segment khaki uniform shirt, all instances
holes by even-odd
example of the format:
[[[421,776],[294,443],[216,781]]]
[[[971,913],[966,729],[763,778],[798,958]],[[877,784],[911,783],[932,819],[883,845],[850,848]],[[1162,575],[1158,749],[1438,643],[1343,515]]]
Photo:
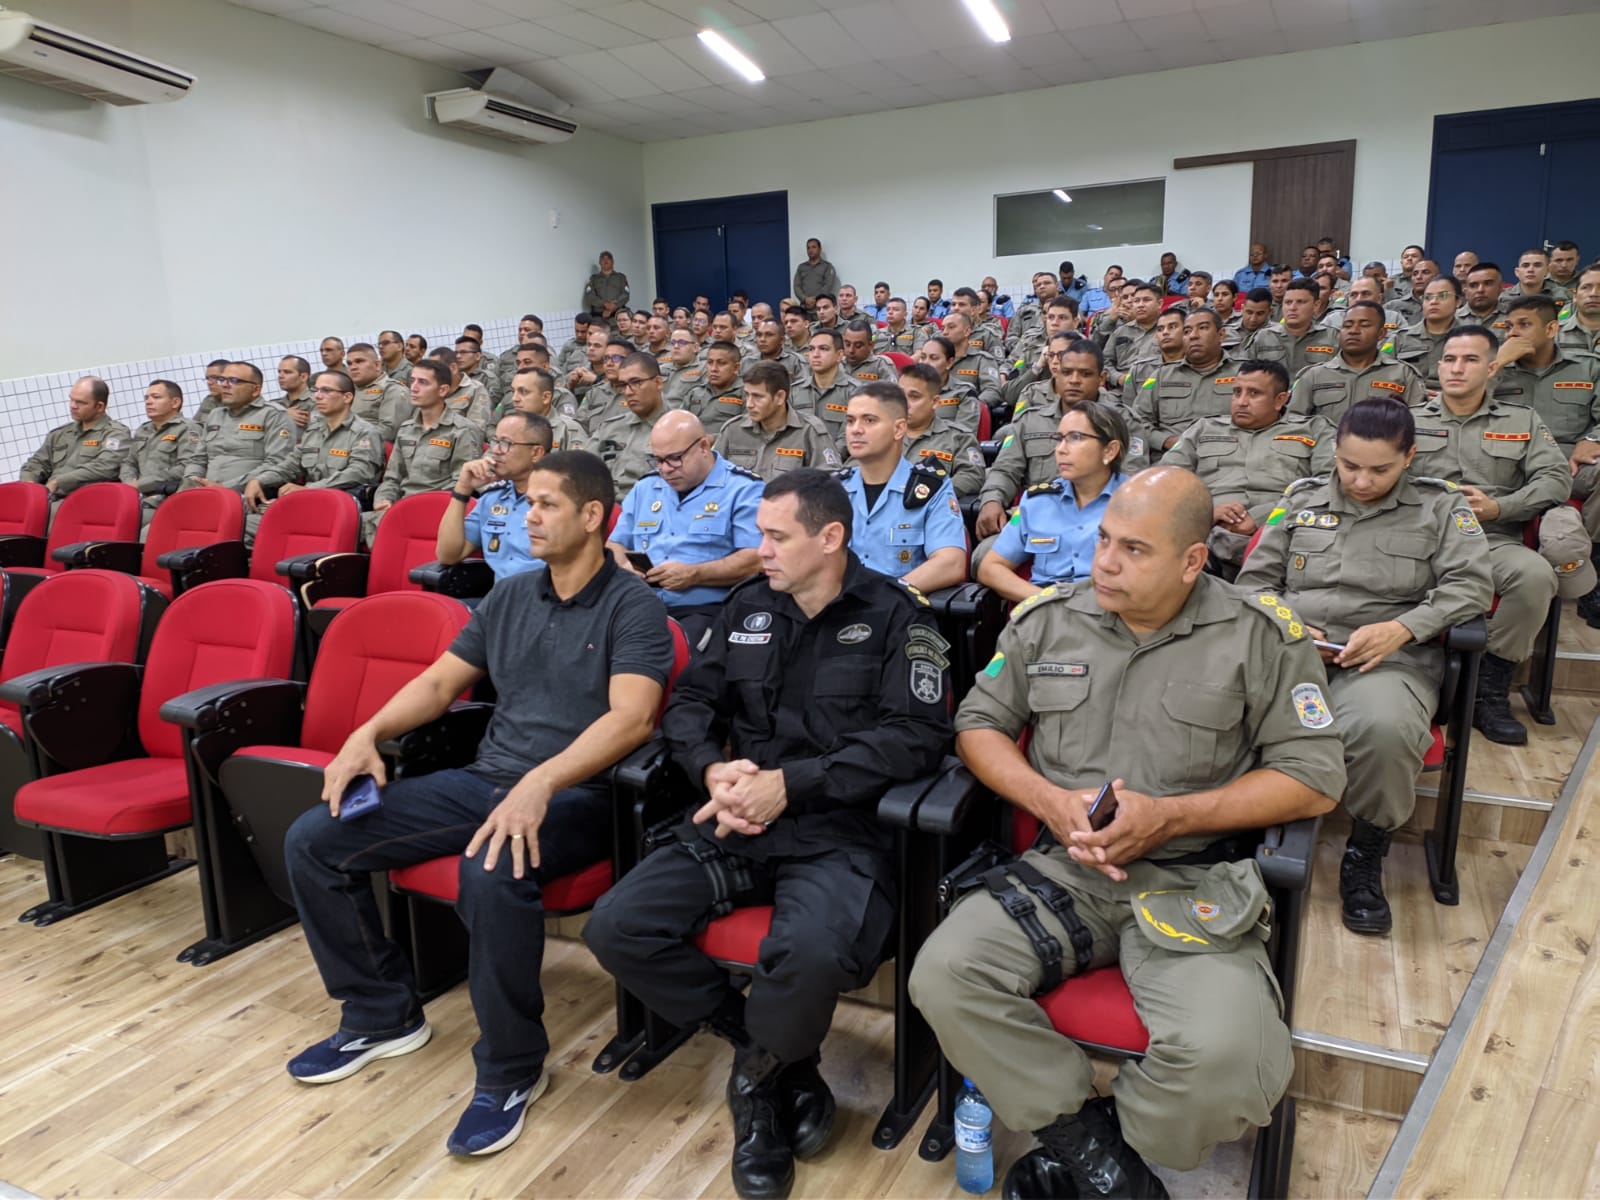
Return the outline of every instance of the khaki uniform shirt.
[[[1108,779],[1123,778],[1128,788],[1159,798],[1215,788],[1260,768],[1279,771],[1324,796],[1341,796],[1345,786],[1344,750],[1325,691],[1327,679],[1319,656],[1297,615],[1274,595],[1251,594],[1210,575],[1200,575],[1180,612],[1159,632],[1137,639],[1117,616],[1101,610],[1090,582],[1055,585],[1019,604],[1000,635],[997,652],[962,702],[954,723],[957,732],[993,728],[1012,738],[1032,726],[1027,759],[1038,772],[1063,789],[1097,788]],[[1199,851],[1226,831],[1174,838],[1147,854],[1153,861]],[[1082,868],[1083,887],[1095,895],[1114,895],[1121,886]]]
[[[1154,323],[1147,331],[1131,320],[1122,323],[1108,336],[1104,349],[1105,361],[1108,369],[1118,373],[1126,372],[1134,363],[1142,359],[1159,356],[1160,352],[1155,340]]]
[[[1283,364],[1288,370],[1291,356],[1288,336],[1282,328],[1269,322],[1253,331],[1246,331],[1235,325],[1231,337],[1225,330],[1224,349],[1237,362],[1251,360],[1274,361]]]
[[[400,426],[411,417],[413,410],[409,388],[392,377],[385,375],[367,386],[357,385],[351,414],[380,429],[384,441],[393,441]]]
[[[296,449],[298,431],[283,408],[260,398],[236,413],[220,405],[199,422],[198,436],[189,439],[181,453],[184,490],[197,485],[187,481],[201,477],[239,492],[253,479],[266,491],[298,478],[299,464]]]
[[[878,382],[894,383],[898,381],[898,370],[892,362],[878,355],[871,355],[859,365],[851,365],[847,359],[841,360],[840,370],[863,384]]]
[[[1040,380],[1025,391],[1014,409],[1011,423],[1001,431],[1000,446],[994,462],[989,466],[979,495],[981,504],[993,501],[1009,508],[1026,489],[1059,478],[1052,437],[1058,430],[1061,418],[1061,403],[1049,381]],[[1130,475],[1149,466],[1145,437],[1130,428],[1130,444],[1125,450],[1122,473]],[[1128,414],[1109,392],[1101,390],[1096,401],[1127,419]]]
[[[840,367],[836,372],[833,383],[825,389],[819,388],[809,374],[802,380],[796,381],[789,394],[789,405],[798,411],[815,415],[824,422],[830,435],[838,446],[843,444],[849,399],[861,386]]]
[[[397,366],[391,369],[386,364],[383,368],[386,374],[393,380],[408,388],[411,378],[413,365],[409,360],[402,356]]]
[[[1600,329],[1587,330],[1579,324],[1577,314],[1574,313],[1561,322],[1556,341],[1564,349],[1600,353]]]
[[[315,420],[317,415],[311,390],[307,388],[305,392],[298,397],[291,397],[286,394],[273,401],[284,408],[286,412],[301,411],[307,413],[311,421]],[[300,426],[296,425],[297,436],[302,435],[303,431]]]
[[[1474,413],[1463,417],[1450,413],[1441,397],[1412,410],[1416,425],[1416,453],[1409,474],[1475,486],[1499,502],[1501,512],[1497,521],[1484,523],[1486,532],[1500,540],[1521,541],[1523,523],[1569,498],[1572,477],[1566,456],[1533,408],[1488,398]]]
[[[1334,428],[1319,418],[1287,415],[1268,427],[1252,430],[1236,428],[1230,416],[1204,417],[1190,426],[1163,458],[1163,465],[1180,466],[1197,474],[1210,490],[1215,504],[1242,502],[1258,525],[1263,524],[1289,485],[1302,478],[1328,474],[1334,467]]]
[[[1340,353],[1328,362],[1310,366],[1294,379],[1288,411],[1292,414],[1304,416],[1316,414],[1335,427],[1346,410],[1357,401],[1369,398],[1387,398],[1399,401],[1412,408],[1427,399],[1423,377],[1411,366],[1379,353],[1372,364],[1359,370],[1349,365]]]
[[[841,458],[825,424],[814,415],[800,412],[789,406],[784,426],[770,434],[747,414],[725,422],[717,436],[714,448],[731,462],[769,481],[779,475],[801,467],[835,469],[841,465]]]
[[[1450,337],[1454,327],[1441,334],[1430,334],[1422,320],[1397,329],[1391,341],[1381,351],[1412,367],[1423,379],[1426,387],[1438,390],[1438,364],[1442,354],[1445,341]]]
[[[1038,301],[1028,301],[1016,307],[1015,314],[1010,321],[1006,339],[1007,357],[1014,359],[1021,356],[1017,347],[1026,340],[1035,340],[1042,344],[1046,329],[1043,306]]]
[[[120,464],[120,481],[137,489],[143,497],[145,506],[153,508],[167,495],[176,490],[182,479],[181,456],[185,443],[198,435],[198,425],[179,415],[158,427],[148,420],[132,435],[130,451]]]
[[[551,450],[582,450],[588,448],[589,438],[587,432],[576,418],[552,405],[546,416],[552,427],[553,438]]]
[[[498,405],[502,390],[497,361],[480,359],[480,363],[476,370],[468,374],[466,378],[475,382],[482,388],[489,398],[491,409]]]
[[[1141,384],[1133,408],[1135,418],[1150,438],[1150,451],[1153,456],[1161,451],[1167,439],[1177,437],[1201,417],[1220,416],[1230,412],[1238,362],[1225,354],[1215,366],[1203,373],[1185,361],[1162,365],[1152,378]]]
[[[970,349],[981,351],[999,362],[1005,358],[1004,335],[998,320],[990,320],[975,326],[968,343]]]
[[[674,367],[667,363],[662,366],[663,375],[662,394],[664,404],[672,408],[685,408],[691,392],[703,383],[705,371],[703,365],[696,362],[682,367]]]
[[[1502,311],[1508,309],[1510,302],[1525,295],[1532,294],[1544,295],[1554,302],[1559,310],[1572,299],[1572,290],[1547,277],[1540,292],[1536,293],[1527,293],[1520,282],[1515,283],[1502,293]]]
[[[1286,365],[1292,381],[1307,366],[1328,361],[1339,353],[1338,336],[1336,332],[1315,321],[1306,333],[1297,337],[1280,323],[1275,327],[1281,338],[1287,353]]]
[[[912,355],[929,337],[929,329],[925,326],[913,326],[909,320],[898,333],[886,326],[875,331],[874,340],[874,350],[879,353],[891,351]]]
[[[814,297],[823,293],[828,293],[837,296],[841,284],[836,270],[828,260],[820,259],[814,265],[808,260],[798,263],[793,278],[794,296],[810,306]]]
[[[330,429],[327,420],[319,414],[312,419],[301,439],[298,456],[306,487],[351,489],[375,481],[384,471],[384,433],[379,427],[354,414],[353,410],[337,429]]]
[[[1470,324],[1481,325],[1491,329],[1502,340],[1508,335],[1509,323],[1505,315],[1505,294],[1503,292],[1494,312],[1483,317],[1474,314],[1467,305],[1463,304],[1457,311],[1456,318],[1458,324],[1466,325]]]
[[[663,406],[648,420],[642,419],[629,409],[622,409],[593,429],[591,450],[601,456],[611,471],[619,501],[624,498],[637,481],[656,470],[649,460],[651,433],[654,425],[667,410]]]
[[[741,380],[736,377],[732,384],[722,389],[714,389],[704,380],[690,392],[684,407],[698,417],[706,430],[715,431],[728,422],[743,415],[745,407]]]
[[[953,388],[964,388],[973,391],[980,403],[987,407],[993,407],[1001,403],[1001,376],[998,361],[990,354],[969,348],[967,352],[956,359],[951,365],[949,381]]]
[[[1490,383],[1496,399],[1532,407],[1553,435],[1564,454],[1570,455],[1580,438],[1600,442],[1600,391],[1600,359],[1590,354],[1566,351],[1558,346],[1555,359],[1541,371],[1521,362],[1502,368]]]
[[[567,375],[573,370],[589,366],[586,343],[574,338],[569,340],[560,348],[552,362],[552,369],[559,379],[564,381]]]
[[[1238,576],[1237,587],[1277,594],[1303,621],[1325,632],[1329,640],[1343,643],[1359,627],[1394,620],[1403,624],[1415,638],[1386,661],[1415,667],[1436,680],[1442,675],[1444,650],[1436,639],[1447,629],[1488,611],[1494,597],[1483,533],[1465,498],[1456,486],[1435,479],[1403,478],[1383,499],[1372,505],[1361,505],[1343,495],[1336,476],[1298,480],[1278,501],[1285,512],[1281,521],[1267,528]]]
[[[919,435],[908,431],[903,444],[903,457],[914,462],[926,459],[949,475],[957,497],[977,494],[984,485],[986,463],[973,434],[935,417],[928,429]]]
[[[481,427],[447,405],[437,423],[426,428],[416,414],[402,424],[395,437],[393,449],[374,499],[393,502],[412,495],[451,488],[465,463],[482,456],[484,434]]]
[[[117,480],[123,463],[132,445],[132,435],[125,425],[102,413],[90,425],[80,427],[78,422],[69,422],[50,431],[37,451],[24,464],[19,475],[20,481],[44,484],[54,479],[57,484],[56,496],[63,496],[86,483]]]
[[[601,424],[625,410],[622,393],[602,378],[587,390],[577,410],[577,420],[593,435]]]
[[[629,296],[629,284],[625,274],[615,271],[608,275],[598,272],[590,276],[583,292],[582,305],[592,316],[599,317],[605,304],[615,304],[618,308],[627,303]],[[612,330],[617,327],[614,310],[609,320]]]
[[[782,366],[789,372],[791,387],[809,375],[809,367],[804,357],[796,353],[785,343],[776,358],[771,360],[762,360],[759,355],[750,362],[765,361],[772,361]]]

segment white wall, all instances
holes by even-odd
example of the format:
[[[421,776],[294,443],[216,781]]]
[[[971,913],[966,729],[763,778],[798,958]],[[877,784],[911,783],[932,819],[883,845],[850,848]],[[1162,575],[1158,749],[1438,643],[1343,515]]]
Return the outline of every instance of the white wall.
[[[641,155],[638,145],[585,130],[561,146],[525,148],[440,128],[423,117],[421,94],[465,82],[452,72],[216,0],[25,0],[32,15],[190,70],[199,80],[189,97],[172,104],[120,109],[0,76],[0,223],[7,240],[0,297],[0,379],[113,362],[354,333],[383,327],[428,328],[445,322],[574,309],[598,251],[609,247],[644,292]]]
[[[1130,274],[1151,272],[1161,251],[1171,247],[1188,266],[1232,273],[1247,257],[1252,169],[1247,165],[1172,171],[1176,157],[1356,138],[1357,142],[1351,251],[1357,259],[1397,259],[1401,246],[1424,236],[1433,117],[1437,114],[1588,98],[1595,94],[1594,50],[1600,43],[1600,15],[1584,15],[1485,27],[923,107],[645,146],[644,189],[651,203],[689,200],[753,189],[706,182],[725,179],[789,190],[792,258],[801,259],[806,237],[819,236],[844,281],[867,287],[878,277],[913,295],[934,274],[950,287],[994,273],[1004,289],[1026,281],[1032,270],[1067,257],[1097,280],[1105,264],[1121,262]],[[1166,176],[1166,236],[1161,245],[1053,252],[997,259],[992,251],[994,194]],[[851,164],[876,163],[890,168],[877,178],[844,166],[848,184],[818,166],[847,156]],[[1058,149],[1040,155],[1044,140]]]

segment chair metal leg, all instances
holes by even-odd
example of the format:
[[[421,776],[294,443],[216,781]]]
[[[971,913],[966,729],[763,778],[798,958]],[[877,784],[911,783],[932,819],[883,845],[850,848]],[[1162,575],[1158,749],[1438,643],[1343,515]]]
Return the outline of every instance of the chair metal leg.
[[[49,899],[24,911],[17,919],[43,927],[124,895],[195,864],[193,860],[168,856],[163,834],[137,838],[111,839],[94,838],[51,830],[46,832],[46,870]]]
[[[618,983],[615,987],[615,1003],[618,1033],[602,1049],[593,1062],[592,1069],[595,1073],[605,1074],[617,1069],[639,1050],[645,1043],[647,1013],[640,1001]]]
[[[1477,653],[1465,656],[1460,684],[1461,696],[1450,715],[1445,732],[1446,746],[1436,803],[1435,827],[1424,834],[1424,846],[1432,891],[1438,903],[1452,906],[1459,903],[1459,882],[1456,869],[1456,853],[1464,799],[1465,782],[1480,661]]]
[[[1556,723],[1551,703],[1561,615],[1561,600],[1559,595],[1551,604],[1539,644],[1531,661],[1529,682],[1519,690],[1532,718],[1539,724],[1550,725]]]
[[[953,1113],[956,1095],[960,1081],[954,1068],[941,1053],[936,1076],[936,1104],[934,1113],[924,1134],[918,1153],[925,1161],[936,1162],[945,1158],[953,1147],[954,1126]]]
[[[675,1026],[647,1009],[641,1047],[621,1066],[619,1077],[628,1083],[642,1077],[671,1055],[698,1031],[694,1026]]]

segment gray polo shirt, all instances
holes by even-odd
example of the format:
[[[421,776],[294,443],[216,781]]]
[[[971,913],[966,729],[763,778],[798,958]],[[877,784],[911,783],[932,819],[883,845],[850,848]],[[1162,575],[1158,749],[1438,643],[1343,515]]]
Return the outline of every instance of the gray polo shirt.
[[[450,653],[487,672],[497,691],[497,703],[471,770],[497,784],[513,784],[534,767],[564,751],[575,738],[609,710],[609,680],[616,675],[641,675],[666,685],[675,653],[665,611],[643,580],[619,569],[609,557],[594,578],[574,596],[564,600],[552,589],[548,569],[539,569],[498,581],[451,646]]]

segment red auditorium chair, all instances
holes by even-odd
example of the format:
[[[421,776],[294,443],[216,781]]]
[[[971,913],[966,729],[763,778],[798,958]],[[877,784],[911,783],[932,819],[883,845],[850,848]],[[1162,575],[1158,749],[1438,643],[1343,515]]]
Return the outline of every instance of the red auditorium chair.
[[[71,570],[87,567],[117,570],[132,574],[169,597],[214,579],[244,576],[247,561],[243,535],[245,514],[243,496],[229,488],[209,487],[179,492],[165,499],[156,510],[142,545],[136,538],[119,540],[86,540],[54,550],[51,556]],[[184,552],[196,547],[205,547],[204,570],[195,564],[179,571],[172,568],[195,562]]]
[[[893,1095],[873,1128],[872,1143],[885,1151],[899,1144],[933,1094],[940,1060],[933,1032],[909,998],[906,982],[918,951],[939,920],[936,884],[956,860],[953,841],[914,836],[921,799],[959,767],[959,761],[948,757],[939,774],[894,786],[879,800],[878,820],[895,830],[895,863],[900,886],[900,900],[891,953],[895,969]],[[749,905],[710,921],[694,942],[705,953],[736,974],[752,974],[758,961],[760,943],[768,932],[773,911],[771,905]],[[620,1077],[630,1082],[645,1075],[697,1032],[695,1028],[677,1028],[646,1010],[643,1039],[609,1044],[592,1065],[601,1074],[621,1066]],[[634,813],[647,813],[649,804],[671,803],[651,826],[681,810],[684,796],[691,794],[661,745],[651,759],[643,760],[618,773],[618,781],[636,794]],[[648,841],[641,836],[640,853]]]
[[[443,992],[466,976],[467,936],[461,922],[444,905],[455,905],[459,891],[459,875],[466,862],[460,854],[441,857],[389,872],[390,884],[400,903],[394,926],[404,932],[420,993],[426,998]],[[586,912],[637,861],[639,841],[648,814],[625,787],[613,786],[618,805],[614,819],[611,857],[545,884],[541,892],[545,914],[558,917]],[[630,1052],[642,1042],[644,1011],[619,985],[616,989],[618,1035],[610,1047],[627,1046]],[[675,621],[669,621],[674,643],[674,661],[661,705],[663,712],[673,683],[689,662],[690,650],[684,633]],[[659,742],[643,747],[617,767],[617,777],[658,753]],[[459,748],[463,763],[475,754],[477,737]]]
[[[0,640],[4,637],[21,599],[34,587],[66,569],[54,553],[76,543],[101,540],[134,541],[138,536],[141,520],[140,495],[132,488],[119,483],[104,482],[85,485],[69,494],[58,507],[48,537],[13,531],[0,537],[0,567],[5,568],[0,580]],[[17,485],[43,490],[42,485]]]
[[[192,797],[206,936],[180,953],[178,959],[201,967],[293,923],[296,917],[283,858],[283,840],[289,826],[301,813],[321,802],[322,772],[349,735],[446,650],[469,618],[469,611],[457,601],[434,595],[395,591],[357,601],[332,622],[308,684],[279,679],[251,679],[209,690],[192,705],[175,700],[163,710],[195,739],[223,737],[233,751],[202,775]]]
[[[0,660],[0,682],[30,696],[69,664],[102,663],[142,664],[158,619],[166,606],[166,599],[129,576],[114,572],[88,570],[52,576],[32,591],[19,608],[14,626],[16,633]],[[40,709],[25,723],[19,702],[0,696],[0,849],[38,859],[44,857],[44,837],[35,829],[22,827],[14,821],[13,804],[17,789],[39,776],[98,764],[94,746],[60,729],[48,729],[49,720],[76,721],[72,705],[46,708],[43,695],[28,707]],[[37,749],[27,736],[29,723],[40,728],[43,735],[65,758],[48,761],[42,769],[34,763]]]
[[[923,833],[953,839],[970,830],[975,813],[993,814],[988,832],[994,837],[938,881],[937,892],[942,917],[958,893],[959,883],[1029,849],[1040,830],[1035,819],[990,793],[964,766],[957,766],[941,779],[916,808],[915,824]],[[1074,975],[1036,1000],[1056,1029],[1091,1052],[1121,1058],[1141,1058],[1148,1045],[1148,1036],[1119,967],[1105,966]],[[1272,898],[1275,916],[1268,951],[1282,997],[1285,1023],[1291,1025],[1298,949],[1320,817],[1269,828],[1261,833],[1254,853]],[[1275,1109],[1270,1124],[1257,1132],[1249,1196],[1287,1196],[1295,1128],[1295,1101],[1286,1094]],[[953,1108],[961,1080],[951,1065],[941,1057],[938,1073],[938,1105],[918,1153],[929,1162],[941,1160],[953,1145]]]
[[[190,777],[199,772],[214,773],[218,764],[239,742],[229,740],[234,731],[203,722],[192,735],[162,715],[173,699],[185,710],[201,708],[207,693],[228,694],[231,680],[284,676],[289,669],[295,637],[295,607],[287,589],[260,581],[232,579],[202,584],[176,597],[157,627],[144,669],[125,663],[79,664],[32,677],[28,690],[0,684],[0,695],[19,705],[40,763],[73,761],[93,752],[100,764],[46,774],[18,789],[15,802],[16,821],[44,831],[49,897],[20,918],[44,926],[150,883],[191,864],[168,856],[163,835],[191,823]]]
[[[884,351],[883,356],[895,365],[898,370],[902,371],[914,363],[913,357],[902,352],[896,351]]]
[[[49,523],[50,493],[43,484],[19,481],[0,483],[0,536],[17,535],[43,540]]]
[[[288,560],[314,555],[355,552],[360,528],[360,508],[351,493],[336,489],[300,489],[272,501],[266,506],[250,551],[248,568],[240,572],[244,577],[275,583],[283,583],[283,566]],[[170,553],[167,566],[174,578],[206,580],[223,577],[242,566],[231,542],[196,545]]]

